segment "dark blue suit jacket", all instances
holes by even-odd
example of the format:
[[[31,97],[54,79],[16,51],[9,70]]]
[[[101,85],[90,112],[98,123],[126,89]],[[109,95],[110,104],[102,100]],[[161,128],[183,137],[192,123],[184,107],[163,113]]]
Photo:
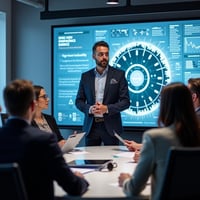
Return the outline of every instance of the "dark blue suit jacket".
[[[47,133],[37,128],[33,127],[23,120],[19,119],[9,119],[6,123],[0,130],[0,162],[2,163],[15,162],[19,163],[22,173],[22,174],[28,194],[28,200],[54,200],[53,184],[53,180],[57,181],[57,182],[68,194],[73,195],[80,195],[84,193],[87,189],[88,184],[85,180],[74,175],[66,163],[64,159],[61,151],[57,143],[57,140],[54,134]]]
[[[103,102],[102,103],[108,106],[108,114],[104,114],[104,120],[105,126],[109,134],[113,136],[113,129],[120,134],[123,130],[121,116],[120,112],[126,109],[130,106],[129,94],[127,81],[125,78],[125,72],[121,70],[109,66],[108,71],[107,78],[105,86]],[[94,116],[91,114],[89,114],[89,110],[90,106],[95,104],[95,76],[94,69],[92,69],[82,74],[76,99],[76,104],[77,108],[85,114],[85,117],[83,127],[83,131],[87,134],[89,133],[93,122]]]

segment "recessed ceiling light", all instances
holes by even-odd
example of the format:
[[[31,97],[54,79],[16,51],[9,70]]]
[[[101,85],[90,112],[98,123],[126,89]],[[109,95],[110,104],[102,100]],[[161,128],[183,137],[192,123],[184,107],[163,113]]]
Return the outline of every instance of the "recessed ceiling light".
[[[115,5],[119,4],[119,0],[107,0],[107,3],[105,4],[111,5]]]

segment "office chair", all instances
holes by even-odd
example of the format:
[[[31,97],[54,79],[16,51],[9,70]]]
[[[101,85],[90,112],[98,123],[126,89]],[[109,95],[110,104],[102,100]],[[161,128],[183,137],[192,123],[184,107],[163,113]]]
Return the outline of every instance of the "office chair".
[[[171,148],[169,151],[165,175],[161,192],[160,196],[160,200],[183,200],[200,199],[200,148]]]
[[[25,188],[21,174],[19,166],[17,163],[7,163],[5,164],[0,164],[0,199],[3,200],[28,200]]]
[[[9,115],[6,113],[0,113],[2,125],[4,125],[5,124],[7,119],[8,119]]]
[[[65,197],[59,197],[55,199],[58,200],[149,200],[149,197],[144,197],[146,196],[142,197],[81,197],[71,196],[67,196]]]

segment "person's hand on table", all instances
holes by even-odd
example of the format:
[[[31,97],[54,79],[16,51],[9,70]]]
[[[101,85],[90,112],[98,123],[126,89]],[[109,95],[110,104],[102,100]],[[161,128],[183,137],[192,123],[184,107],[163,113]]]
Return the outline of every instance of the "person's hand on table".
[[[123,183],[126,179],[130,179],[131,177],[132,176],[128,173],[120,173],[119,177],[118,178],[118,182],[120,187],[124,186],[123,185]]]
[[[138,148],[135,152],[133,159],[136,163],[138,163],[140,156],[140,150]]]
[[[79,177],[84,178],[84,176],[81,172],[75,171],[74,170],[74,174]]]
[[[62,147],[66,142],[66,140],[62,140],[58,142],[58,143],[60,147],[61,149]]]
[[[132,140],[123,140],[125,141],[125,145],[128,149],[130,151],[136,151],[136,150],[141,148],[142,144],[136,142]]]

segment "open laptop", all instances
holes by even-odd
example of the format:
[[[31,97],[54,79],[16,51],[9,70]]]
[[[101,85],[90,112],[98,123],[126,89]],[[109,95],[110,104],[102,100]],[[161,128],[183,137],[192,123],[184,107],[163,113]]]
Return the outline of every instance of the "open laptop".
[[[61,149],[63,153],[67,153],[71,151],[78,145],[80,141],[83,137],[85,134],[85,132],[81,132],[83,133],[78,133],[74,135],[70,135],[66,141],[66,142]]]

